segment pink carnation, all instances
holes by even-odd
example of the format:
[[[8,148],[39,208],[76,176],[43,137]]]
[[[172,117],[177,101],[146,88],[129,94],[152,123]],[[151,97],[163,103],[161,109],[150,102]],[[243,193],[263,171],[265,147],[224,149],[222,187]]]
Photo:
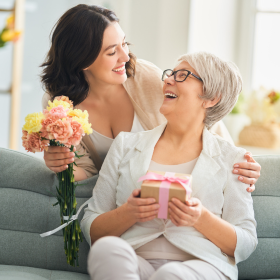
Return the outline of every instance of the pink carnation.
[[[28,134],[28,132],[23,130],[22,142],[23,146],[27,151],[35,153],[36,152],[40,152],[44,150],[45,149],[47,150],[49,142],[48,140],[41,140],[41,137],[39,133],[32,133]]]
[[[76,146],[79,144],[82,138],[83,133],[82,125],[78,122],[74,120],[71,120],[71,125],[73,132],[72,136],[69,138],[67,143],[65,144],[67,147],[71,147],[71,145]]]
[[[52,108],[49,112],[50,115],[54,117],[62,119],[62,118],[66,118],[67,116],[67,111],[70,109],[63,109],[65,108],[61,105],[57,105],[59,106]]]
[[[69,119],[63,120],[59,119],[53,122],[52,123],[52,119],[50,119],[50,123],[46,126],[46,131],[48,135],[48,139],[54,139],[64,144],[68,142],[69,137],[71,137],[73,133],[73,131]]]

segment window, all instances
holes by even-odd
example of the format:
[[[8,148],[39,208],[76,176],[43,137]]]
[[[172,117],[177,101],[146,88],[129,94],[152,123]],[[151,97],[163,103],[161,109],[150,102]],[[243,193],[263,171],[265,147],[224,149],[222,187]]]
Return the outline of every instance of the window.
[[[256,5],[254,46],[253,57],[252,80],[252,88],[257,89],[262,86],[268,89],[280,90],[280,19],[280,0],[257,0]]]

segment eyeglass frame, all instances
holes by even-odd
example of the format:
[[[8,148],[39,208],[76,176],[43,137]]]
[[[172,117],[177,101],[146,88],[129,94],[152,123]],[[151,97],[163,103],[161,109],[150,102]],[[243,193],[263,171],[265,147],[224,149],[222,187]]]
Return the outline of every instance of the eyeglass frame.
[[[165,71],[164,69],[162,76],[162,81],[166,80],[164,79],[163,78],[164,76],[166,71],[172,71],[172,75],[171,73],[170,77],[174,75],[174,80],[177,82],[184,82],[190,74],[191,75],[193,76],[202,82],[204,81],[201,78],[194,74],[190,71],[185,69],[181,69],[176,71],[174,71],[171,69],[166,69]],[[180,71],[187,71],[188,73],[188,75],[184,78],[185,79],[181,81],[177,81],[176,78],[176,73]]]

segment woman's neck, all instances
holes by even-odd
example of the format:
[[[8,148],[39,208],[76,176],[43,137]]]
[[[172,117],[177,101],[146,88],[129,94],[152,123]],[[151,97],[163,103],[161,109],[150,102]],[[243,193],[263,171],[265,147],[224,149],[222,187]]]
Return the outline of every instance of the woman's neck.
[[[123,90],[123,85],[121,84],[109,84],[102,81],[100,81],[88,76],[87,79],[89,86],[89,91],[87,99],[90,100],[97,100],[102,101],[109,102],[114,95],[115,97],[116,92]]]
[[[177,123],[172,123],[168,122],[165,130],[162,136],[162,138],[163,138],[173,146],[177,147],[178,148],[182,147],[186,145],[197,145],[198,143],[202,143],[202,135],[204,127],[203,123],[192,122],[182,123],[183,122]]]

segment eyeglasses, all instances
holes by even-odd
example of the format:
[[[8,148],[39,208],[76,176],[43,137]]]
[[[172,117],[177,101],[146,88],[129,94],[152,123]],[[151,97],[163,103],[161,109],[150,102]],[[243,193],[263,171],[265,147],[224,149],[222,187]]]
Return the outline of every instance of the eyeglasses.
[[[198,79],[199,80],[203,82],[203,80],[199,77],[191,72],[192,71],[181,69],[183,70],[172,71],[174,70],[168,69],[163,71],[162,80],[163,81],[167,78],[172,77],[170,76],[174,75],[174,80],[177,82],[182,82],[186,80],[189,75],[191,75]]]

